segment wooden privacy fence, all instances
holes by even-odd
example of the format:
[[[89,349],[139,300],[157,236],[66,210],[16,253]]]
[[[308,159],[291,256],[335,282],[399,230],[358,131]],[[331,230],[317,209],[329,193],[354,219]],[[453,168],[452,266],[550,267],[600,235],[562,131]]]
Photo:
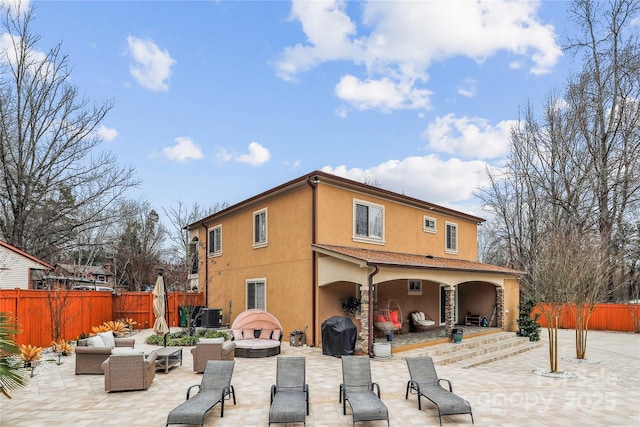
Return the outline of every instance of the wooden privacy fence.
[[[88,334],[93,326],[97,326],[107,321],[129,318],[135,320],[137,329],[145,329],[153,327],[155,316],[153,312],[153,295],[149,292],[122,292],[114,293],[97,291],[43,290],[0,290],[0,312],[7,312],[14,318],[22,332],[16,336],[16,344],[29,344],[44,347],[50,346],[57,327],[61,339],[76,340],[81,333]],[[204,301],[203,293],[169,292],[167,302],[169,325],[173,327],[179,326],[180,306],[201,306]]]
[[[597,304],[589,319],[588,326],[588,330],[601,330],[631,332],[640,332],[640,305],[636,304],[606,304]],[[564,305],[560,312],[559,324],[562,329],[573,329],[577,326],[575,316],[570,306]],[[540,313],[538,321],[542,327],[548,327],[547,321],[540,307],[536,306],[531,314]]]

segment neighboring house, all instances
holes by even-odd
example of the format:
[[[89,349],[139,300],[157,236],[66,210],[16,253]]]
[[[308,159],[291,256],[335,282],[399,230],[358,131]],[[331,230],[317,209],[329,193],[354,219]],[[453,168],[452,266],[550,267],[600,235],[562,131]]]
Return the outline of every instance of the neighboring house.
[[[193,250],[197,248],[198,262],[190,277],[204,291],[207,307],[226,309],[228,304],[234,314],[224,312],[222,321],[231,323],[234,316],[248,308],[261,308],[275,315],[287,332],[308,327],[306,344],[319,346],[321,342],[321,323],[331,316],[344,314],[341,302],[351,296],[360,297],[363,303],[361,312],[353,319],[359,329],[363,347],[371,349],[373,340],[371,333],[373,308],[383,308],[392,299],[400,306],[405,322],[412,311],[424,311],[450,332],[456,325],[465,323],[465,314],[480,314],[490,319],[494,311],[493,325],[515,331],[519,299],[518,271],[477,262],[477,226],[485,220],[478,217],[319,171],[315,171],[236,204],[187,226]]]
[[[61,282],[65,282],[64,287],[70,288],[82,286],[97,285],[113,287],[114,279],[110,264],[105,264],[104,266],[96,265],[59,264],[56,264],[56,275],[55,279]]]
[[[0,289],[34,289],[39,288],[44,276],[55,268],[48,263],[3,241],[0,241]]]

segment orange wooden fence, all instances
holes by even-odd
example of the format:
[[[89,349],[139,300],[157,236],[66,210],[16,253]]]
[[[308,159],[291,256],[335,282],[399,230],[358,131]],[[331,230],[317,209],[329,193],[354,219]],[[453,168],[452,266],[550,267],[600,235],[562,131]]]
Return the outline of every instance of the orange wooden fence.
[[[640,332],[638,321],[640,318],[640,306],[632,304],[597,304],[589,319],[588,326],[588,330],[601,330],[631,332]],[[576,325],[576,320],[573,312],[570,307],[564,306],[561,311],[559,322],[561,328],[566,329],[574,329]],[[536,307],[531,314],[540,313],[541,315],[538,320],[542,327],[548,327],[547,321],[540,307]]]
[[[115,294],[97,291],[52,291],[12,289],[14,290],[0,290],[0,312],[9,313],[18,324],[21,333],[16,336],[16,344],[28,344],[46,347],[50,345],[54,334],[54,319],[59,319],[60,329],[60,337],[67,340],[75,340],[81,334],[91,332],[91,328],[107,321],[130,318],[137,322],[136,327],[140,329],[152,328],[155,320],[152,303],[153,295],[149,292],[124,292]],[[179,306],[201,306],[204,300],[202,293],[189,293],[173,292],[168,294],[168,315],[170,327],[179,327]]]

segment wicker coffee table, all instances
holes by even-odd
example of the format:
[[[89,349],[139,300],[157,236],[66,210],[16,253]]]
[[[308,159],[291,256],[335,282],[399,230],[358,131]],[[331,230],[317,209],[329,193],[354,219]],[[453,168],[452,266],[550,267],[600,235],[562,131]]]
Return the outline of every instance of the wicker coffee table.
[[[160,370],[164,370],[165,373],[168,373],[170,368],[178,364],[182,365],[182,347],[164,347],[156,350],[157,357],[156,358],[156,371]]]

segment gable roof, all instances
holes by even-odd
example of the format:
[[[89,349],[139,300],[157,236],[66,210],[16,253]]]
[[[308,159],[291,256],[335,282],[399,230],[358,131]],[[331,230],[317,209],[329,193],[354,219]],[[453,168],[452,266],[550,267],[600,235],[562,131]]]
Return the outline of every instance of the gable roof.
[[[56,264],[70,274],[82,274],[101,275],[110,276],[114,274],[106,269],[101,265],[86,265],[68,264],[61,263]]]
[[[268,190],[224,209],[186,226],[185,229],[189,230],[195,227],[206,223],[214,218],[221,217],[245,208],[252,205],[269,199],[290,191],[297,188],[316,185],[320,182],[336,186],[342,188],[409,205],[434,212],[439,213],[480,223],[486,221],[483,218],[468,214],[408,196],[331,174],[317,170],[307,174]]]
[[[401,267],[444,270],[467,271],[493,273],[499,273],[513,275],[518,275],[524,273],[510,268],[475,262],[449,258],[435,257],[428,255],[410,254],[351,247],[340,246],[324,244],[316,244],[311,246],[318,252],[328,255],[367,265],[372,265],[391,267]]]
[[[5,242],[0,240],[0,246],[12,251],[26,258],[39,264],[48,269],[53,270],[54,268],[52,265],[20,249]]]

